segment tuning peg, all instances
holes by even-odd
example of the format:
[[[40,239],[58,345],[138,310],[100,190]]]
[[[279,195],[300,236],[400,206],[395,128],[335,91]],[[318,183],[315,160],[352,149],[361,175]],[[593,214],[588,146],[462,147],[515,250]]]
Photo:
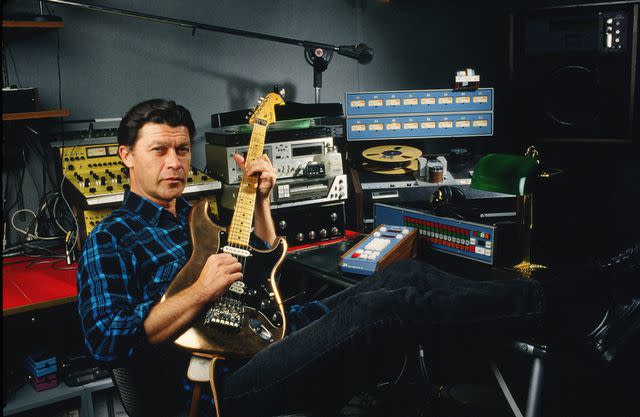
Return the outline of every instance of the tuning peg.
[[[286,93],[285,89],[284,88],[280,90],[279,93],[281,97],[284,97]]]

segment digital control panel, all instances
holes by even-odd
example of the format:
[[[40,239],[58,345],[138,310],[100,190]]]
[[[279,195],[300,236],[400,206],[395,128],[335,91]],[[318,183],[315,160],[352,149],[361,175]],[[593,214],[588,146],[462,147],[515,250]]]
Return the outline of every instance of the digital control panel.
[[[452,218],[444,217],[399,207],[376,203],[374,207],[374,224],[391,223],[417,228],[420,242],[435,250],[489,264],[493,265],[495,260],[496,242],[496,227]]]
[[[405,226],[400,226],[388,224],[381,224],[373,231],[341,257],[340,267],[343,272],[348,272],[363,275],[371,275],[380,270],[385,266],[395,261],[410,257],[413,253],[413,249],[415,241],[416,231],[415,227]]]

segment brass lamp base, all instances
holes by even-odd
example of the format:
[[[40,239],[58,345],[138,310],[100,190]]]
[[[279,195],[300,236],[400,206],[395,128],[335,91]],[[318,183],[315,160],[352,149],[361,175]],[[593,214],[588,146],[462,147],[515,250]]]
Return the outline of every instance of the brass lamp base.
[[[535,271],[547,269],[549,268],[545,265],[532,263],[529,261],[524,260],[519,263],[511,267],[525,277],[531,278]]]

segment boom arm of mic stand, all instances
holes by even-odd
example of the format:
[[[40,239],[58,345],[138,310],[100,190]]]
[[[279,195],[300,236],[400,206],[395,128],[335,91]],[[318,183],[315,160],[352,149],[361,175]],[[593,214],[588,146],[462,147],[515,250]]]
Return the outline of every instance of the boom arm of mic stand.
[[[363,44],[359,44],[352,46],[338,46],[317,42],[294,39],[224,27],[148,14],[121,9],[94,5],[64,0],[40,0],[40,4],[45,3],[57,4],[85,9],[100,12],[121,15],[129,17],[191,28],[194,33],[196,29],[218,32],[258,39],[301,46],[305,48],[305,58],[314,68],[314,87],[316,91],[316,103],[319,103],[319,90],[322,85],[322,73],[327,67],[334,52],[357,60],[362,64],[368,64],[373,59],[373,49]]]

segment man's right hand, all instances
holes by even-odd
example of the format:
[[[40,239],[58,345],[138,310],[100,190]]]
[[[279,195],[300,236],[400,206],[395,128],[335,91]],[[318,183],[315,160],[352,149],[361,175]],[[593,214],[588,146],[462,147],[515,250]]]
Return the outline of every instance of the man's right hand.
[[[205,301],[210,301],[216,298],[229,288],[232,283],[242,279],[242,264],[233,256],[226,253],[221,253],[209,256],[197,280],[193,286],[202,296]]]

